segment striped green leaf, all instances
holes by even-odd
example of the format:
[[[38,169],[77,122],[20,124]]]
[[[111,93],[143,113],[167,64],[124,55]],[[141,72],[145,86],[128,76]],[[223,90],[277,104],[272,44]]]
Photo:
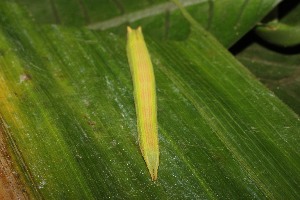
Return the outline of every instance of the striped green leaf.
[[[216,199],[284,199],[299,199],[299,189],[300,173],[299,138],[300,124],[299,117],[262,85],[231,55],[208,33],[198,26],[193,27],[199,32],[186,41],[162,43],[146,38],[147,45],[152,58],[156,82],[160,157],[159,178],[156,182],[152,182],[139,149],[136,122],[132,81],[126,54],[126,40],[115,35],[106,33],[97,33],[84,29],[58,27],[54,26],[41,28],[30,21],[21,9],[14,4],[0,4],[0,11],[0,92],[1,131],[7,139],[19,174],[27,188],[25,194],[38,199]]]

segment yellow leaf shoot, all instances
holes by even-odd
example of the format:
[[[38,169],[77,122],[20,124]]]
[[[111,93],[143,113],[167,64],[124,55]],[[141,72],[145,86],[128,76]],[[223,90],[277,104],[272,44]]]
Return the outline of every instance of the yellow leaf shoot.
[[[150,57],[142,32],[141,27],[139,27],[135,30],[134,30],[127,26],[127,54],[129,62],[132,77],[133,81],[134,91],[134,97],[137,117],[137,121],[139,141],[140,148],[145,161],[153,181],[157,179],[157,174],[159,163],[159,150],[158,141],[157,118],[157,104],[156,100],[155,79],[154,72]]]

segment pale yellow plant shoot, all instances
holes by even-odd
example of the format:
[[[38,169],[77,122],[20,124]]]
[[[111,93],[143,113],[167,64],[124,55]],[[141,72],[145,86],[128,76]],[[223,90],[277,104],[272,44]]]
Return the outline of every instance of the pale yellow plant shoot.
[[[157,175],[159,163],[159,154],[157,122],[157,105],[156,98],[155,79],[154,72],[149,53],[145,43],[141,28],[142,27],[138,27],[135,31],[129,27],[127,27],[127,54],[129,62],[132,77],[133,81],[134,91],[134,95],[137,118],[137,122],[139,141],[140,148],[145,161],[150,173],[151,177],[153,181],[157,179]]]

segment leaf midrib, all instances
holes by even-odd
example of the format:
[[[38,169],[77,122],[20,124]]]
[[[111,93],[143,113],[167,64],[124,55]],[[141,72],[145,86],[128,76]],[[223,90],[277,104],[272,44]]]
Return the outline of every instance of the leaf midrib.
[[[110,28],[116,27],[127,22],[131,23],[148,17],[155,16],[165,13],[167,11],[173,11],[178,10],[177,6],[171,2],[166,2],[168,3],[163,3],[156,5],[137,11],[125,14],[108,20],[97,22],[92,23],[88,25],[87,24],[87,28],[94,30],[106,30]],[[186,1],[181,1],[181,4],[185,7],[207,2],[209,0],[184,0]]]

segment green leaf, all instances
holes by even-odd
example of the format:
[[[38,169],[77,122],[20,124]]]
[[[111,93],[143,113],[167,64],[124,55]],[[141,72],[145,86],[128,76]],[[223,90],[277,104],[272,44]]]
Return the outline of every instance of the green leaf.
[[[287,51],[275,49],[269,48],[258,43],[253,43],[237,55],[237,59],[238,59],[257,77],[271,90],[282,100],[288,105],[299,115],[300,113],[300,109],[299,105],[300,101],[300,92],[299,94],[300,82],[299,76],[300,70],[300,53],[296,53],[293,49]]]
[[[183,42],[161,42],[146,38],[147,44],[154,66],[157,89],[160,156],[160,163],[157,182],[153,183],[150,179],[147,168],[139,151],[131,76],[127,60],[124,39],[113,34],[97,33],[84,29],[53,26],[40,28],[27,19],[26,14],[14,4],[0,4],[0,46],[1,50],[0,63],[0,111],[3,121],[2,130],[9,139],[10,146],[14,152],[21,170],[20,175],[25,176],[28,189],[33,197],[48,199],[91,199],[95,198],[132,199],[240,199],[266,198],[277,199],[299,199],[300,163],[299,150],[299,136],[300,124],[299,117],[261,84],[230,54],[208,33],[198,26],[192,27],[200,33]]]
[[[256,33],[264,40],[272,44],[273,44],[285,47],[300,45],[300,4],[299,2],[297,3],[292,3],[292,5],[295,4],[294,8],[285,16],[281,19],[275,19],[272,21],[262,25],[256,27]]]
[[[87,26],[90,28],[100,30],[108,30],[122,36],[126,36],[126,25],[136,27],[142,24],[144,32],[153,37],[163,40],[167,39],[176,40],[183,40],[187,38],[190,32],[190,25],[184,18],[174,4],[165,0],[121,0],[108,0],[95,2],[91,0],[79,0],[75,1],[63,0],[58,1],[50,0],[15,0],[21,4],[25,5],[37,21],[43,23],[50,23],[61,24],[71,26]],[[205,27],[226,47],[231,46],[247,32],[251,29],[272,9],[281,1],[279,0],[246,0],[242,1],[230,0],[220,0],[216,1],[208,0],[182,0],[181,2],[196,20]]]
[[[300,44],[300,27],[298,26],[291,26],[278,22],[270,22],[270,23],[260,26],[259,25],[256,29],[256,33],[262,38],[270,43],[286,47],[290,46],[294,46]]]
[[[237,54],[237,58],[256,76],[285,103],[291,107],[297,114],[300,114],[300,107],[299,109],[300,97],[299,89],[300,87],[299,71],[300,65],[300,46],[290,46],[289,45],[295,45],[298,36],[297,34],[291,35],[288,33],[284,34],[278,30],[264,32],[262,27],[258,26],[256,29],[256,34],[260,30],[265,33],[266,40],[264,41],[259,38],[258,39],[252,31],[240,41],[238,43],[234,48],[235,49],[245,43],[250,44]],[[290,31],[295,31],[300,24],[299,16],[300,6],[299,2],[294,2],[284,1],[272,14],[277,15],[271,19],[276,24],[274,20],[279,17],[279,24],[292,27]],[[282,35],[275,40],[274,40],[280,34]],[[291,40],[292,36],[295,40]],[[288,45],[289,47],[281,47]],[[280,44],[282,46],[276,46]]]

